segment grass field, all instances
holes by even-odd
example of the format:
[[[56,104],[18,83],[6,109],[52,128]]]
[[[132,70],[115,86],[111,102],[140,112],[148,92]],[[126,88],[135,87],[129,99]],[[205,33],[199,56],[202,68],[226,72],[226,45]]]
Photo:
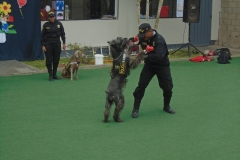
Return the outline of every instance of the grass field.
[[[72,82],[68,79],[64,79],[57,81],[49,82],[47,73],[28,75],[0,77],[0,160],[7,160],[131,160],[224,160],[228,159],[235,160],[240,160],[240,127],[239,108],[240,98],[240,58],[234,58],[229,65],[218,64],[215,60],[211,62],[194,63],[189,61],[178,61],[170,63],[174,85],[171,107],[177,112],[173,116],[162,111],[163,103],[162,92],[159,87],[155,76],[146,90],[144,98],[141,105],[139,118],[135,119],[131,118],[131,113],[133,105],[133,92],[137,84],[142,65],[131,73],[128,79],[128,84],[124,91],[126,104],[121,116],[126,122],[120,123],[113,122],[112,115],[109,123],[102,123],[105,100],[105,91],[110,79],[109,68],[79,70],[80,79]]]

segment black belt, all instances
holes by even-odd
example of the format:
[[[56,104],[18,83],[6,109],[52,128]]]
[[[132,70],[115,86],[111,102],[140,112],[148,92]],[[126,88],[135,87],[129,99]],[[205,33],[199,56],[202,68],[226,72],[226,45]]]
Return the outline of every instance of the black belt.
[[[60,37],[53,37],[55,38],[51,37],[48,37],[47,40],[54,41],[58,41]]]

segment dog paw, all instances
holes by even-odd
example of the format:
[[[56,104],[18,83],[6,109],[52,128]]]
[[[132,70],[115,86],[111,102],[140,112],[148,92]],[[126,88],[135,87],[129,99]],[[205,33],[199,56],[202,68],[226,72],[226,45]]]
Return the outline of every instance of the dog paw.
[[[117,122],[124,122],[124,120],[120,118],[116,118],[118,119],[114,119],[116,123]]]
[[[103,121],[104,123],[108,123],[110,121],[108,119],[104,119]]]

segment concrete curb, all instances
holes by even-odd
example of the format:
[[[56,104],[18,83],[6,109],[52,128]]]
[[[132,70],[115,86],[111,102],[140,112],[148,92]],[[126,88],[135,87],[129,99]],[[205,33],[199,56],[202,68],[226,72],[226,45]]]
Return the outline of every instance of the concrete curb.
[[[42,73],[47,73],[47,69],[44,69],[40,70],[33,67],[20,62],[16,60],[9,60],[5,61],[0,61],[0,76],[7,76],[22,75],[26,75]],[[108,63],[110,64],[96,65],[92,65],[80,66],[80,69],[91,69],[104,68],[108,67],[110,68],[112,64]],[[213,51],[220,48],[225,48],[227,47],[212,45],[214,46],[209,46],[197,47],[199,50],[204,52],[206,50],[213,50]],[[240,49],[237,49],[229,48],[231,52],[231,56],[234,57],[240,57]],[[175,59],[170,59],[171,62],[182,61],[187,61],[190,59],[188,58],[177,58]],[[62,71],[64,67],[59,67],[57,72],[61,72]],[[216,57],[218,56],[214,56],[214,59],[218,58]]]

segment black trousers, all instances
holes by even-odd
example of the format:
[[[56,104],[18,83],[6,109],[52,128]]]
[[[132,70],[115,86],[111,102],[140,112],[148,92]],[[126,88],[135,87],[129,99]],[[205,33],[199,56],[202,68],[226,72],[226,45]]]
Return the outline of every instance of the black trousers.
[[[52,75],[56,75],[57,70],[59,63],[61,51],[61,44],[60,40],[58,41],[51,41],[47,42],[45,46],[47,51],[45,52],[46,62],[46,66],[48,70],[48,72],[50,76]]]
[[[142,69],[139,80],[138,85],[135,90],[133,94],[135,99],[135,102],[134,107],[139,109],[141,101],[141,100],[144,96],[145,90],[149,83],[155,75],[157,76],[158,80],[159,86],[163,91],[164,102],[164,106],[169,106],[172,95],[172,92],[173,84],[169,65],[164,66],[154,65],[145,64]]]

